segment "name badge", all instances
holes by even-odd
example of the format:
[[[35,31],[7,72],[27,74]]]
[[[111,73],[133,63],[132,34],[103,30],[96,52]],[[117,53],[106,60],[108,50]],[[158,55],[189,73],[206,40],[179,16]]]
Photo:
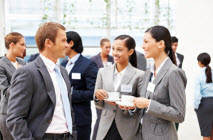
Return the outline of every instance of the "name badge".
[[[132,85],[121,85],[121,92],[132,92]]]
[[[148,91],[153,93],[155,88],[155,84],[154,84],[150,82],[149,83],[147,89]]]
[[[81,78],[81,73],[72,73],[72,79],[76,79],[80,80]]]

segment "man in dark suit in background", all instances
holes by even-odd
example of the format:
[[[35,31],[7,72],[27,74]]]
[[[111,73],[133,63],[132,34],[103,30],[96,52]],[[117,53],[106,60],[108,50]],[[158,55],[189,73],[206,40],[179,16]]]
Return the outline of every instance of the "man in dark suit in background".
[[[184,57],[183,55],[176,52],[178,45],[178,38],[174,36],[171,37],[172,41],[172,47],[176,57],[177,66],[180,68],[182,68],[182,65]]]
[[[34,61],[39,55],[39,53],[34,54],[30,55],[29,60],[28,58],[28,63]]]
[[[68,56],[68,59],[66,59],[60,64],[63,66],[67,69],[71,83],[71,86],[73,90],[72,95],[72,103],[74,111],[75,117],[75,121],[77,128],[77,140],[90,140],[91,129],[92,117],[91,106],[90,102],[93,98],[94,90],[96,79],[98,68],[95,62],[81,55],[83,51],[82,39],[81,38],[78,33],[73,31],[70,31],[66,33],[67,37],[67,41],[69,45],[67,49],[66,55]]]
[[[11,81],[11,87],[10,96],[8,104],[8,108],[7,125],[9,130],[11,134],[15,140],[73,140],[73,127],[71,110],[72,110],[71,94],[71,90],[70,83],[67,72],[64,68],[56,64],[58,58],[64,58],[66,55],[65,50],[68,46],[66,39],[65,27],[60,24],[52,22],[47,22],[39,27],[35,37],[36,42],[40,52],[40,56],[38,56],[36,60],[29,64],[18,69],[14,74]]]
[[[172,48],[175,54],[177,66],[182,69],[182,65],[184,57],[183,55],[176,52],[178,45],[178,38],[174,36],[171,37],[172,43]],[[179,123],[175,123],[176,129],[177,131],[179,127]]]

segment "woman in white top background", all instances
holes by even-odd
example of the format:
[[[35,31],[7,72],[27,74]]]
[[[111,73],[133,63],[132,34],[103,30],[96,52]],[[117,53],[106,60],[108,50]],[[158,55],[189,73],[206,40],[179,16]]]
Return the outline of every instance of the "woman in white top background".
[[[197,58],[199,67],[201,67],[201,69],[197,75],[195,81],[194,101],[194,106],[197,116],[200,128],[201,134],[203,136],[203,140],[213,140],[213,81],[213,72],[209,64],[211,60],[211,58],[209,54],[207,53],[200,53]]]

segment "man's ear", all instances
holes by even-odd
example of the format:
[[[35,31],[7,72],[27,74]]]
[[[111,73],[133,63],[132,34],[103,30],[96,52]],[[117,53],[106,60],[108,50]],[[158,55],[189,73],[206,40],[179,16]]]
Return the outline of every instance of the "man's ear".
[[[53,43],[50,39],[46,39],[44,45],[45,47],[50,48],[52,47]]]
[[[69,44],[71,47],[71,49],[74,45],[74,42],[71,40],[69,43]]]

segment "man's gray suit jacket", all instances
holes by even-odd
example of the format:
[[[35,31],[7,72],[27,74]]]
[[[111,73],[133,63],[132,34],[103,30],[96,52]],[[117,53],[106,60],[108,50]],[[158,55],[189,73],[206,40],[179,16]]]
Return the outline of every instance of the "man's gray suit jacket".
[[[36,60],[18,69],[13,76],[11,83],[11,89],[9,101],[8,106],[8,111],[7,126],[15,140],[41,140],[51,122],[53,115],[56,103],[56,98],[53,83],[50,76],[48,71],[43,61],[40,56]],[[60,66],[61,73],[67,86],[67,88],[70,104],[72,110],[71,95],[71,90],[70,83],[66,69]],[[72,117],[73,119],[73,114]]]

